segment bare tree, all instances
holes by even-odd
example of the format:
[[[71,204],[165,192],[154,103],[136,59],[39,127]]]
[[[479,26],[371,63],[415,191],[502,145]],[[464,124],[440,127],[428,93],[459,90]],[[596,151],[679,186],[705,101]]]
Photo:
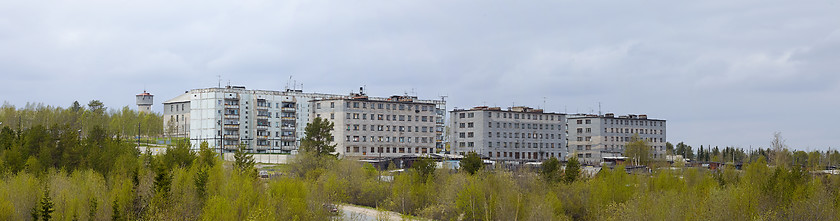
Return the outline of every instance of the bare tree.
[[[774,164],[778,164],[783,161],[784,154],[782,154],[782,150],[786,149],[785,141],[780,132],[776,131],[778,132],[774,132],[773,139],[771,142],[771,147],[772,147],[774,151],[773,152]]]

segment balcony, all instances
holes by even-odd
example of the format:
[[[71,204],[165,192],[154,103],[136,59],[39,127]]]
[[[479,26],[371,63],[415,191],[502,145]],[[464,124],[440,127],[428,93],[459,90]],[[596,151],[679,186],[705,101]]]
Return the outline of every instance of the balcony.
[[[237,104],[225,104],[224,107],[228,109],[239,109],[239,105]]]
[[[281,146],[280,149],[286,151],[296,150],[298,148],[294,146]]]
[[[238,119],[241,117],[237,114],[225,114],[224,117],[226,119]]]
[[[268,139],[269,136],[267,135],[257,135],[256,138],[259,139],[264,140]]]
[[[239,135],[232,135],[226,134],[222,136],[224,137],[222,138],[227,139],[239,139]]]
[[[295,108],[288,107],[284,107],[280,109],[282,110],[280,111],[285,112],[295,112]]]
[[[282,120],[295,120],[295,117],[291,116],[293,117],[286,116],[281,117]]]
[[[285,126],[281,127],[281,130],[292,131],[296,130],[295,129],[295,127],[293,126]]]
[[[257,119],[267,119],[271,117],[270,115],[257,115],[257,117],[256,115]]]
[[[295,141],[295,137],[293,136],[281,136],[281,140],[286,141]]]
[[[237,129],[239,128],[239,124],[226,124],[225,123],[224,128],[229,129]]]
[[[269,129],[270,126],[266,125],[256,125],[256,128],[259,129]]]

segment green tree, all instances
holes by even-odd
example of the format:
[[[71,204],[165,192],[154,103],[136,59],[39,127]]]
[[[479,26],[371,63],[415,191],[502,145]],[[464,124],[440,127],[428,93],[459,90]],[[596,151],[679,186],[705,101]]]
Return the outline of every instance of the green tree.
[[[48,186],[45,186],[44,192],[40,202],[40,210],[39,212],[41,217],[43,221],[48,221],[52,218],[52,214],[55,210],[54,205],[50,196],[50,191]]]
[[[89,109],[95,113],[101,114],[104,113],[105,109],[104,105],[101,101],[97,100],[91,100],[87,105]]]
[[[79,102],[78,101],[74,101],[70,108],[69,109],[74,112],[77,112],[81,110],[82,108]]]
[[[316,153],[316,156],[328,155],[335,151],[336,144],[330,144],[334,141],[331,132],[335,124],[329,120],[316,117],[312,123],[308,123],[305,129],[305,137],[301,141],[301,150]]]
[[[420,158],[415,161],[414,162],[412,166],[413,169],[418,173],[418,177],[420,182],[425,182],[434,175],[435,167],[434,161],[431,159],[427,158],[423,157],[425,158]]]
[[[116,198],[112,204],[112,221],[116,221],[123,220],[123,219],[120,213],[118,201],[117,202]]]
[[[571,183],[577,180],[580,174],[580,163],[577,157],[573,156],[568,159],[564,173],[563,180],[567,183]]]
[[[244,174],[249,174],[253,177],[257,177],[257,172],[255,168],[255,161],[252,156],[246,153],[245,147],[242,143],[234,154],[234,169],[238,172]]]
[[[216,154],[213,150],[209,148],[209,144],[205,141],[200,144],[200,151],[199,149],[198,159],[199,163],[203,166],[209,167],[213,167],[215,163]]]
[[[666,153],[669,155],[674,155],[675,153],[675,149],[674,145],[669,142],[666,142],[666,146],[665,144],[666,149]]]
[[[460,165],[462,169],[472,175],[474,174],[483,167],[483,161],[477,153],[473,152],[469,152],[466,157],[464,157],[461,161],[461,165]]]
[[[192,164],[196,157],[190,147],[190,143],[188,140],[184,142],[179,142],[173,147],[168,147],[164,155],[164,161],[165,165],[169,168],[180,167],[188,167]]]
[[[547,160],[542,163],[541,174],[543,178],[544,181],[551,183],[557,182],[560,178],[559,174],[560,170],[560,162],[555,157],[551,157],[551,158]]]
[[[639,138],[638,134],[636,134],[631,138],[631,142],[626,145],[625,154],[629,159],[638,165],[646,165],[649,163],[651,156],[651,148],[645,140]]]

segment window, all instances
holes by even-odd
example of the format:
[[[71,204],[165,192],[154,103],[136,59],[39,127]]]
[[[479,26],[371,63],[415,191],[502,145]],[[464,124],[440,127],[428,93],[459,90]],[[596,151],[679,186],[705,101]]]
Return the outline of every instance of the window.
[[[473,122],[469,122],[467,125],[468,128],[474,128],[474,123]]]
[[[586,119],[586,124],[591,124],[591,120],[590,119]]]
[[[333,113],[330,114],[330,119],[335,119],[335,114]]]
[[[465,113],[460,113],[459,116],[459,118],[465,118]]]
[[[583,122],[583,120],[577,120],[577,122],[576,120],[577,124],[582,124]]]
[[[474,137],[474,132],[469,132],[467,135],[467,137],[471,137],[470,138]]]
[[[334,108],[335,106],[335,102],[330,102],[330,108]]]
[[[459,138],[465,138],[466,137],[466,133],[464,132],[460,132],[459,134]]]

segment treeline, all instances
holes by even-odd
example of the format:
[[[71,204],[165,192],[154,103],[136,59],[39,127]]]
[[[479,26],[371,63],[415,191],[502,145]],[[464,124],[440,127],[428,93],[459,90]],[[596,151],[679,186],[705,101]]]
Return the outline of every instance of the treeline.
[[[720,148],[716,147],[707,147],[701,146],[695,150],[692,146],[681,142],[674,146],[667,142],[666,146],[669,154],[681,155],[687,159],[695,161],[705,161],[729,163],[744,164],[757,161],[759,159],[765,159],[771,165],[775,165],[784,166],[788,168],[799,167],[808,170],[823,170],[830,166],[836,166],[840,165],[840,151],[836,150],[813,150],[808,152],[800,150],[791,150],[784,146],[780,146],[772,148],[757,148],[753,150],[746,150],[742,148],[728,147]]]
[[[299,164],[292,170],[296,178],[310,185],[327,188],[325,194],[329,200],[378,208],[436,220],[837,220],[840,216],[840,176],[813,175],[799,168],[771,167],[762,158],[749,164],[741,171],[729,167],[716,171],[699,168],[659,168],[650,173],[629,174],[622,165],[612,169],[605,167],[593,177],[585,176],[587,172],[568,172],[556,167],[550,168],[546,165],[543,170],[506,171],[502,169],[481,169],[472,173],[466,168],[459,172],[444,170],[429,170],[421,163],[403,173],[395,175],[392,182],[380,182],[377,171],[368,165],[346,160],[328,160],[323,169],[301,170]],[[575,171],[574,166],[568,165],[569,171]]]
[[[264,182],[257,177],[253,159],[242,151],[235,152],[235,162],[223,162],[220,157],[203,143],[199,152],[192,151],[188,142],[178,143],[174,146],[170,146],[164,154],[154,156],[140,153],[131,143],[123,142],[120,138],[95,125],[80,141],[75,131],[58,128],[47,128],[37,125],[17,133],[6,126],[0,132],[0,208],[0,220],[268,220],[328,220],[331,214],[322,207],[328,203],[320,193],[325,192],[300,180],[292,179]]]
[[[361,205],[436,220],[833,220],[840,219],[840,176],[812,174],[798,166],[769,165],[762,155],[739,171],[728,165],[718,171],[699,168],[664,167],[630,173],[621,166],[596,171],[591,168],[580,168],[574,159],[562,168],[557,159],[546,161],[541,169],[510,171],[499,168],[486,168],[476,154],[472,153],[463,160],[461,170],[435,169],[433,160],[423,159],[415,162],[413,168],[397,173],[376,170],[373,166],[350,159],[338,159],[327,152],[311,151],[306,147],[279,176],[268,179],[258,179],[253,159],[242,151],[236,151],[233,162],[223,162],[204,142],[195,153],[186,142],[168,148],[165,154],[155,156],[140,154],[135,148],[107,130],[93,126],[81,140],[70,128],[34,126],[18,131],[4,126],[0,135],[0,220],[327,220],[340,218],[329,212],[329,204],[342,203]],[[771,155],[772,159],[781,159],[782,155]]]
[[[0,127],[7,126],[16,131],[31,128],[40,125],[46,127],[65,127],[70,130],[85,133],[96,127],[100,127],[112,135],[127,138],[133,138],[139,135],[143,137],[161,137],[163,133],[163,124],[162,115],[155,113],[141,113],[126,106],[118,110],[108,109],[101,101],[93,100],[86,105],[82,105],[77,101],[66,108],[49,106],[38,103],[34,104],[29,103],[20,109],[5,102],[0,109]]]

